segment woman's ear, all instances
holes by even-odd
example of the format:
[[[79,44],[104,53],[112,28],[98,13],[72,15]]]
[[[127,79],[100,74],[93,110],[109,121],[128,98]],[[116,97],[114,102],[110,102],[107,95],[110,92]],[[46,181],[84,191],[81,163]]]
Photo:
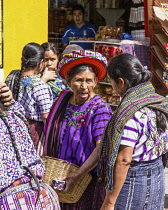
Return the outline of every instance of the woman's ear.
[[[121,96],[125,94],[127,86],[126,88],[126,85],[125,80],[122,78],[118,78],[118,82],[120,89],[119,87],[120,91],[120,94]]]
[[[118,83],[122,90],[123,89],[125,88],[125,82],[123,78],[119,77],[118,79]]]

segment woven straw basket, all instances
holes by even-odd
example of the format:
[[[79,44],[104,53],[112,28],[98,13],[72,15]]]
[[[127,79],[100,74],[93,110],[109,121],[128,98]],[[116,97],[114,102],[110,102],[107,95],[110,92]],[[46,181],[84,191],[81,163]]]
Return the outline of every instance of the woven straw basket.
[[[59,177],[63,177],[69,174],[76,172],[79,167],[75,165],[64,160],[63,160],[56,158],[45,156],[43,156],[42,159],[45,165],[44,182],[50,185],[52,184],[52,180],[55,179],[57,179]],[[88,173],[78,181],[74,187],[67,193],[62,193],[61,191],[55,190],[59,196],[60,202],[65,203],[76,203],[80,198],[84,192],[90,182],[92,178],[90,174]]]

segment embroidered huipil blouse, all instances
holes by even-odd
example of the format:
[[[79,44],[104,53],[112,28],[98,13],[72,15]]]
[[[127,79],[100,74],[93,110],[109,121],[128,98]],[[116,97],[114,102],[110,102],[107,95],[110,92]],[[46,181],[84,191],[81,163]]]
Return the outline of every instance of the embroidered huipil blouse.
[[[87,102],[82,105],[73,105],[68,103],[64,114],[64,118],[61,125],[60,135],[59,139],[60,141],[58,145],[58,158],[68,161],[80,166],[85,162],[93,151],[96,146],[96,142],[101,139],[104,129],[110,118],[112,114],[111,107],[100,98],[100,96],[96,95],[91,100]]]

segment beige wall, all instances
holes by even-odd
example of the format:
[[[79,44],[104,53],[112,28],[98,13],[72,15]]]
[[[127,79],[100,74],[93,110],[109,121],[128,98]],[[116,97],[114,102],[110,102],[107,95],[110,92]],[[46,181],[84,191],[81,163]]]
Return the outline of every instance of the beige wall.
[[[40,44],[48,40],[48,0],[3,0],[3,21],[4,43],[3,58],[4,68],[3,66],[5,77],[8,75],[11,70],[16,69],[20,69],[20,65],[21,53],[24,45],[30,42],[36,42]]]

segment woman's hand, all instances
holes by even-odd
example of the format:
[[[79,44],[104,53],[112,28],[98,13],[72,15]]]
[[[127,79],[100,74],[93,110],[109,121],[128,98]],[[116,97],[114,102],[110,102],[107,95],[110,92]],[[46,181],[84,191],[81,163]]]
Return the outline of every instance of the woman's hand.
[[[55,80],[57,76],[56,77],[56,72],[54,70],[50,70],[47,68],[46,67],[41,78],[42,81],[46,83],[47,82],[51,80]]]
[[[66,193],[71,189],[72,189],[78,180],[79,179],[77,175],[75,173],[73,174],[68,175],[65,177],[60,178],[58,179],[66,181],[66,185],[65,190],[61,191],[64,193]]]
[[[100,210],[114,210],[114,205],[109,203],[106,203],[104,202]]]
[[[4,83],[0,83],[0,100],[3,104],[5,106],[10,106],[13,99],[13,96],[11,91],[8,86]]]

